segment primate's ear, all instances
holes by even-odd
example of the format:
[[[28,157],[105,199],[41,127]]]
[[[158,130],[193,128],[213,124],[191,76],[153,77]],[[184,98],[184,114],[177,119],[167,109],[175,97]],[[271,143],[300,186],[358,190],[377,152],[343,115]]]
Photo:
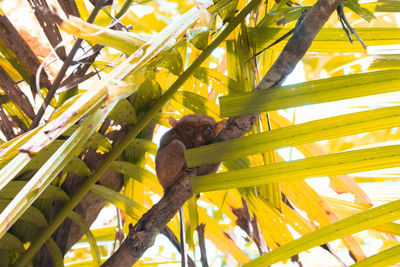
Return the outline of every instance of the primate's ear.
[[[227,121],[227,119],[224,119],[216,123],[215,127],[216,131],[216,135],[220,134],[219,133],[225,125]]]
[[[178,122],[175,118],[169,117],[168,122],[169,120],[170,125],[174,128],[177,126]]]

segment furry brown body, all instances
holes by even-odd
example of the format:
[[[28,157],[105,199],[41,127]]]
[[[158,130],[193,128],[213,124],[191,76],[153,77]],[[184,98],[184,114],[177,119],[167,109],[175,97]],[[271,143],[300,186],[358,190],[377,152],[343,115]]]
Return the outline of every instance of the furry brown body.
[[[156,172],[160,183],[164,189],[164,191],[168,190],[176,181],[181,173],[181,172],[189,170],[186,165],[184,156],[184,152],[186,149],[198,147],[203,145],[210,144],[225,124],[225,120],[217,122],[211,117],[209,116],[197,114],[183,116],[179,121],[172,118],[169,119],[172,129],[165,133],[161,139],[159,149],[156,156]],[[198,167],[196,175],[202,175],[212,173],[217,171],[220,165],[220,163]]]

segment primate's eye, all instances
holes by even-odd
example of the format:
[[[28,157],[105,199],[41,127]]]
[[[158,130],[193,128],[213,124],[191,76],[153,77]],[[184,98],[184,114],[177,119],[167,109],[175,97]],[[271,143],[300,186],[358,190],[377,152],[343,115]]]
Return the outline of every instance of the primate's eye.
[[[193,133],[193,128],[189,127],[185,127],[185,131],[188,135],[189,134]]]
[[[206,126],[203,131],[203,132],[205,135],[209,135],[213,134],[213,130],[210,126]]]

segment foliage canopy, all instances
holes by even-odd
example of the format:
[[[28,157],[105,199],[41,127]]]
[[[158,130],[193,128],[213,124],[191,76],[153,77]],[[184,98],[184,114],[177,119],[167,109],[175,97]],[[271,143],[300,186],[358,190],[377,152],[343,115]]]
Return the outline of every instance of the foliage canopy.
[[[395,1],[358,2],[354,0],[345,0],[317,34],[306,54],[283,85],[279,83],[271,88],[259,88],[260,82],[284,50],[291,36],[307,16],[315,1],[234,1],[220,0],[212,2],[105,0],[48,1],[30,0],[0,2],[0,100],[0,265],[71,266],[99,266],[112,254],[129,231],[128,225],[136,223],[164,194],[153,169],[158,140],[168,125],[167,119],[193,113],[210,115],[217,119],[260,113],[252,131],[245,136],[189,150],[185,154],[188,166],[193,167],[223,161],[222,169],[216,174],[193,177],[191,183],[195,196],[185,203],[186,241],[189,247],[190,264],[200,264],[200,249],[206,239],[208,262],[218,265],[266,266],[283,261],[303,262],[304,266],[350,264],[362,266],[384,266],[400,262],[398,237],[400,228],[396,220],[400,219],[398,184],[400,155],[399,100],[398,12],[400,7]],[[179,251],[169,247],[168,241],[179,248],[179,219],[176,215],[161,232],[167,239],[157,239],[156,244],[139,262],[147,265],[179,262]],[[311,254],[302,253],[311,249]]]

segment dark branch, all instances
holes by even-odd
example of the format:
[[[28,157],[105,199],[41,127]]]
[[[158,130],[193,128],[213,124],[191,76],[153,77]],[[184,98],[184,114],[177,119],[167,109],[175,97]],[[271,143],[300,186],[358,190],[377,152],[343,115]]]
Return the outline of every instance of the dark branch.
[[[139,260],[140,258],[147,249],[153,245],[155,238],[183,205],[193,195],[189,180],[190,177],[193,176],[193,172],[183,172],[178,183],[172,186],[164,195],[161,200],[142,216],[135,226],[130,225],[129,234],[118,250],[101,266],[106,267],[116,266],[120,267],[129,267]]]
[[[312,8],[297,28],[274,64],[264,77],[257,87],[257,89],[265,89],[280,85],[293,70],[297,64],[304,56],[318,32],[326,22],[342,1],[343,0],[319,0]]]
[[[207,257],[205,241],[205,224],[200,224],[196,229],[198,233],[199,243],[200,250],[201,254],[201,259],[202,267],[208,267]]]

